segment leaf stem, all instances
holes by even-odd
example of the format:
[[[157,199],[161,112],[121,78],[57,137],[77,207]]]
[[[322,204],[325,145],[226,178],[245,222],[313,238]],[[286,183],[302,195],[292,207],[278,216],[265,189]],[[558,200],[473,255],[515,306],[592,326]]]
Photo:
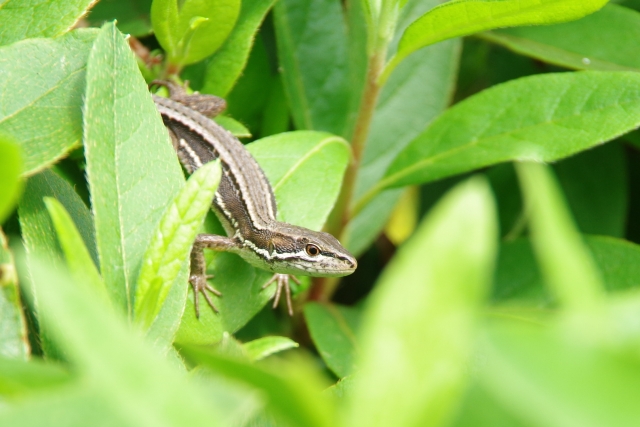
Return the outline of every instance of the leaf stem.
[[[386,49],[381,49],[369,57],[364,91],[351,142],[352,154],[352,159],[347,169],[339,197],[328,224],[327,231],[343,240],[346,226],[352,218],[352,213],[353,196],[357,177],[363,154],[381,87],[378,82],[380,74],[384,68],[386,56]],[[309,295],[309,299],[324,302],[328,301],[334,293],[339,281],[335,278],[320,278],[315,280]]]

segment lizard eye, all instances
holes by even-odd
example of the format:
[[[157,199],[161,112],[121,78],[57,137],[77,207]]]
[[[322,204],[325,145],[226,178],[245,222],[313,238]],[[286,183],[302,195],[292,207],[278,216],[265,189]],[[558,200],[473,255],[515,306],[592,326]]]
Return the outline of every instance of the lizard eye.
[[[320,250],[316,245],[312,244],[307,244],[305,248],[307,254],[311,256],[316,256],[320,254]]]

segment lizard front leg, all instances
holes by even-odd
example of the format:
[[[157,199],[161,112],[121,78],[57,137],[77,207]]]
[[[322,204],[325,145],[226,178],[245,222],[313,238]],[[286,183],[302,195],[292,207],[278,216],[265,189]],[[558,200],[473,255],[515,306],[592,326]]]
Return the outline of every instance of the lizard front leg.
[[[231,251],[239,248],[238,243],[231,238],[223,236],[210,234],[199,234],[196,238],[191,253],[191,271],[189,280],[194,290],[194,304],[197,318],[199,318],[199,294],[202,293],[209,306],[217,313],[218,311],[206,291],[208,290],[218,296],[222,294],[207,283],[207,279],[213,277],[206,274],[206,261],[204,255],[204,249],[220,251]]]

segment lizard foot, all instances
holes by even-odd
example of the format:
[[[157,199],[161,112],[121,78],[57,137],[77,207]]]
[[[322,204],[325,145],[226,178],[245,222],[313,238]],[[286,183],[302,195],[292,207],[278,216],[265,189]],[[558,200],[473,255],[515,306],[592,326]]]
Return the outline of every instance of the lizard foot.
[[[202,293],[202,294],[209,305],[214,311],[216,313],[218,313],[218,309],[216,308],[207,292],[208,291],[220,297],[222,294],[210,285],[207,283],[207,279],[212,278],[214,275],[190,275],[189,281],[192,286],[194,290],[194,302],[196,314],[196,317],[199,318],[199,294]]]
[[[284,287],[285,292],[289,316],[293,316],[293,311],[291,297],[291,291],[289,282],[289,278],[290,279],[300,286],[299,280],[293,275],[285,274],[275,273],[271,279],[261,288],[265,289],[273,283],[276,282],[276,291],[273,298],[274,298],[273,308],[277,308],[282,292]]]

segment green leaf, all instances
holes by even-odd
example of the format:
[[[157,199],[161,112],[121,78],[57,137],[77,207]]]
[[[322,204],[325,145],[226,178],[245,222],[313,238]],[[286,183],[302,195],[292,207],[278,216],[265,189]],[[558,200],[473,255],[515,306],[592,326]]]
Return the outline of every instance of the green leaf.
[[[27,395],[35,391],[43,391],[49,389],[54,389],[58,386],[69,383],[72,377],[67,371],[60,366],[52,362],[44,363],[37,359],[33,359],[29,362],[21,360],[14,360],[5,357],[9,355],[3,355],[4,357],[0,357],[0,395],[7,396]]]
[[[217,414],[211,408],[201,390],[188,382],[185,373],[175,369],[163,358],[150,349],[143,340],[126,325],[122,316],[116,316],[116,312],[102,302],[97,294],[85,286],[79,286],[63,271],[34,254],[30,259],[30,267],[36,292],[42,296],[40,300],[41,313],[51,327],[56,344],[62,348],[78,374],[82,375],[85,381],[98,387],[102,398],[111,406],[113,412],[133,425],[178,426],[219,426]]]
[[[523,324],[504,323],[491,325],[484,337],[482,349],[482,364],[478,372],[484,388],[490,391],[495,399],[520,418],[528,421],[527,426],[559,427],[573,425],[592,427],[607,425],[623,427],[636,426],[640,421],[640,412],[636,403],[640,397],[637,386],[640,376],[640,365],[634,360],[617,355],[603,349],[594,348],[583,342],[571,338],[554,330],[548,330]]]
[[[344,139],[327,133],[319,132],[298,131],[280,134],[265,138],[248,145],[247,149],[256,159],[272,184],[278,203],[278,219],[315,230],[321,230],[337,198],[342,182],[343,175],[350,158],[350,148]]]
[[[315,130],[331,132],[343,136],[347,125],[349,102],[348,60],[346,43],[347,33],[340,1],[334,0],[279,0],[274,7],[274,20],[277,38],[278,55],[285,91],[289,100],[290,108],[296,128],[300,130]]]
[[[249,130],[241,123],[227,116],[218,115],[214,119],[214,121],[226,129],[230,132],[237,138],[248,138],[252,136]]]
[[[16,359],[25,359],[29,356],[30,350],[28,343],[26,321],[22,309],[22,305],[18,287],[18,279],[12,253],[9,250],[6,237],[0,228],[0,357]],[[0,378],[0,393],[5,393],[4,380]],[[2,364],[0,361],[0,368]]]
[[[605,142],[640,125],[640,74],[625,72],[583,72],[539,75],[520,79],[488,89],[452,107],[439,117],[398,155],[387,171],[384,179],[357,202],[360,207],[371,197],[383,188],[422,183],[510,160],[553,161]]]
[[[496,270],[493,299],[497,301],[517,300],[544,307],[549,305],[553,298],[547,291],[535,260],[530,241],[524,238],[503,244],[500,249],[500,255]],[[610,292],[616,292],[638,288],[637,277],[640,277],[640,246],[620,239],[601,236],[584,236],[584,240],[599,270],[606,289]]]
[[[103,397],[104,392],[94,385],[83,384],[78,387],[67,387],[61,388],[54,393],[42,393],[27,399],[21,399],[4,410],[0,412],[0,424],[15,427],[39,427],[45,425],[49,427],[83,427],[89,425],[93,427],[109,427],[113,426],[126,427],[137,427],[141,425],[132,421],[114,410],[112,402],[105,401]]]
[[[479,35],[483,38],[506,47],[520,54],[526,55],[550,63],[569,68],[582,70],[617,71],[640,71],[640,60],[636,40],[640,39],[640,13],[634,10],[612,4],[608,4],[598,12],[577,21],[549,26],[516,28],[494,31]]]
[[[82,98],[85,81],[85,68],[89,51],[97,33],[92,29],[80,29],[55,39],[26,40],[12,45],[0,48],[0,79],[3,83],[0,94],[3,101],[0,113],[0,132],[11,137],[21,146],[24,163],[24,173],[30,176],[58,160],[80,144],[82,128]]]
[[[546,166],[533,163],[524,163],[516,165],[529,217],[529,224],[533,246],[545,280],[562,305],[571,310],[580,312],[592,310],[600,304],[604,287],[601,280],[599,271],[576,229],[552,174]]]
[[[486,182],[476,178],[456,187],[435,207],[413,236],[400,250],[383,274],[370,297],[362,319],[360,334],[361,356],[357,382],[351,397],[346,426],[441,426],[450,418],[465,387],[470,355],[474,342],[475,321],[490,281],[497,240],[497,224],[492,199]]]
[[[563,160],[555,164],[554,168],[570,209],[575,219],[576,225],[582,233],[589,234],[609,235],[616,237],[624,237],[627,223],[629,190],[628,180],[627,161],[625,157],[624,146],[615,142],[582,152],[578,155]]]
[[[226,97],[228,106],[227,114],[246,125],[251,130],[252,134],[257,135],[266,110],[270,90],[275,80],[279,80],[281,76],[273,74],[269,56],[263,37],[259,37],[255,41],[244,70],[230,93]]]
[[[259,361],[271,355],[285,350],[299,347],[299,344],[292,340],[286,337],[276,336],[267,336],[242,344],[251,361]]]
[[[61,260],[62,254],[54,227],[44,201],[45,197],[52,197],[59,201],[70,215],[82,238],[85,246],[88,250],[94,263],[97,263],[96,248],[93,223],[90,211],[67,181],[60,177],[50,170],[46,170],[28,179],[25,189],[24,195],[20,201],[18,210],[22,235],[27,252],[37,251],[48,254],[52,259]]]
[[[499,404],[495,397],[476,381],[474,381],[467,391],[467,392],[456,417],[455,421],[451,423],[451,427],[531,427],[531,425],[518,418],[511,412],[503,406]]]
[[[266,105],[262,117],[262,122],[260,128],[260,136],[265,137],[285,132],[289,130],[290,122],[289,106],[284,91],[284,87],[281,79],[277,78],[272,78],[271,85]]]
[[[546,290],[533,254],[529,238],[521,238],[514,241],[503,243],[500,248],[498,261],[496,269],[492,299],[497,302],[518,301],[536,307],[548,307],[553,299]]]
[[[91,52],[88,64],[84,114],[84,139],[88,181],[91,193],[101,271],[113,302],[127,312],[131,312],[136,282],[145,251],[167,206],[183,185],[183,175],[165,129],[127,43],[113,24],[106,24],[101,31]]]
[[[387,222],[402,193],[402,189],[394,189],[385,191],[375,197],[355,215],[348,224],[340,239],[349,251],[357,257],[365,252],[383,229]]]
[[[99,27],[108,21],[116,21],[117,26],[121,32],[136,37],[141,37],[149,35],[152,31],[152,29],[149,12],[151,8],[152,0],[138,0],[134,1],[128,0],[110,0],[106,1],[100,1],[92,7],[91,12],[86,18],[92,26]]]
[[[229,35],[234,27],[240,11],[240,0],[222,0],[213,2],[206,0],[183,0],[178,6],[178,0],[154,0],[151,7],[151,20],[155,34],[160,44],[168,54],[169,62],[180,65],[185,65],[197,62],[210,55],[218,49]]]
[[[105,302],[109,301],[106,287],[94,261],[71,217],[62,204],[56,199],[49,197],[44,197],[44,201],[57,235],[58,241],[67,263],[70,273],[74,278],[77,283],[86,283],[90,286],[103,297]]]
[[[355,369],[354,365],[356,357],[360,356],[356,335],[359,326],[361,310],[353,308],[335,305],[322,305],[315,303],[305,304],[304,313],[310,335],[320,355],[324,361],[337,377],[342,378],[352,373]]]
[[[0,46],[10,44],[24,39],[42,37],[53,37],[58,36],[74,28],[77,22],[83,17],[94,2],[94,0],[42,1],[32,2],[26,2],[19,0],[4,0],[0,6],[0,42]]]
[[[615,141],[584,151],[555,163],[553,166],[577,226],[582,233],[620,237],[624,235],[628,220],[629,194],[629,173],[623,145]],[[487,172],[498,201],[501,229],[507,240],[515,238],[514,234],[523,231],[517,227],[523,226],[522,202],[514,166],[510,163],[494,166]]]
[[[259,27],[275,0],[255,0],[243,2],[237,24],[227,39],[221,47],[207,62],[204,78],[204,84],[201,91],[205,93],[209,93],[224,97],[228,94],[240,76],[248,60],[251,49]]]
[[[341,379],[335,384],[331,387],[327,388],[325,392],[330,393],[337,398],[341,399],[353,393],[354,386],[358,380],[352,375]]]
[[[24,245],[28,255],[36,252],[45,254],[49,259],[62,262],[63,256],[53,224],[43,199],[48,196],[57,199],[71,216],[82,237],[85,247],[89,249],[93,262],[97,263],[96,247],[92,217],[88,209],[68,182],[48,169],[38,174],[29,178],[26,185],[24,195],[19,204],[18,212]],[[61,357],[54,347],[50,338],[48,325],[40,321],[39,327],[40,338],[45,355],[57,358]],[[40,296],[36,293],[33,297],[37,307]],[[22,289],[29,290],[29,286],[25,285]]]
[[[19,195],[21,188],[21,184],[20,175],[22,171],[22,159],[20,153],[19,147],[8,139],[0,136],[0,223],[1,225],[14,207]]]
[[[471,34],[496,28],[529,25],[547,25],[575,20],[597,11],[606,4],[608,0],[520,0],[516,1],[474,0],[454,0],[437,7],[424,15],[407,28],[400,41],[397,53],[389,62],[381,79],[383,80],[406,56],[423,47],[448,39]]]
[[[157,317],[172,287],[177,280],[183,282],[175,285],[183,286],[189,275],[178,275],[190,258],[189,255],[198,230],[202,224],[206,213],[210,210],[212,201],[220,180],[220,163],[210,163],[197,170],[190,178],[185,186],[171,203],[164,214],[144,256],[136,288],[134,312],[136,318],[144,330],[148,329]],[[175,318],[179,322],[180,314]]]
[[[331,401],[326,394],[320,393],[322,389],[322,383],[315,370],[311,370],[310,366],[302,360],[297,360],[298,364],[294,362],[274,364],[273,369],[269,371],[237,360],[215,354],[211,349],[203,347],[187,346],[179,349],[189,360],[196,362],[218,374],[244,383],[260,391],[266,400],[267,408],[292,425],[310,427],[324,427],[335,426],[335,410]]]
[[[319,230],[323,225],[336,200],[342,181],[342,177],[349,158],[349,150],[344,140],[335,136],[319,132],[300,131],[281,134],[259,140],[246,146],[265,172],[274,189],[278,206],[278,218],[293,224]],[[187,344],[211,344],[220,340],[223,331],[234,332],[246,324],[273,296],[274,286],[263,290],[262,286],[271,278],[272,274],[250,266],[236,255],[225,253],[215,253],[215,258],[209,266],[208,273],[216,276],[209,282],[224,295],[214,301],[220,313],[216,315],[212,310],[201,310],[199,320],[195,316],[191,291],[176,341]],[[214,233],[225,234],[221,228]]]
[[[271,287],[263,290],[262,286],[271,278],[272,274],[249,265],[238,256],[230,253],[221,252],[214,254],[215,258],[209,265],[207,273],[215,276],[208,281],[213,287],[222,293],[222,297],[211,296],[220,313],[215,313],[207,306],[201,306],[199,319],[195,314],[193,292],[189,291],[187,302],[175,341],[182,344],[198,344],[207,345],[219,342],[222,338],[225,331],[232,333],[244,326],[253,316],[260,311],[274,294],[275,288]],[[216,234],[225,234],[221,228]]]

